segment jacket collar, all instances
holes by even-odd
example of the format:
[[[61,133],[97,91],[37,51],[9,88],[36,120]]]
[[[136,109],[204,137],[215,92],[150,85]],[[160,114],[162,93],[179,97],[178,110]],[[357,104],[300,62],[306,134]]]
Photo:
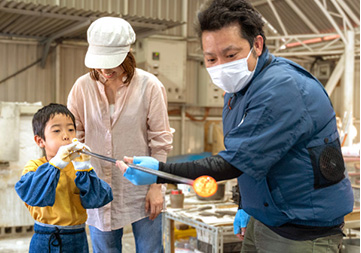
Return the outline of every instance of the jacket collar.
[[[251,80],[251,81],[260,73],[264,66],[267,62],[269,58],[269,52],[267,48],[265,48],[264,52],[259,56],[258,63],[256,68],[255,73],[252,79]]]

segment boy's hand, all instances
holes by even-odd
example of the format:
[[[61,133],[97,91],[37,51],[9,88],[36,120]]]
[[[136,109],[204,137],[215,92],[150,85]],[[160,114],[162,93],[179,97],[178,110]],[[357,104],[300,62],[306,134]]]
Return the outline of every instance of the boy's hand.
[[[79,156],[79,153],[75,152],[73,152],[77,143],[73,142],[73,143],[63,146],[61,146],[58,150],[57,154],[49,161],[49,163],[58,168],[61,169],[65,168],[71,160],[72,160]]]
[[[75,162],[84,162],[89,161],[91,157],[88,155],[78,152],[79,156],[74,159]],[[91,151],[91,150],[88,146],[83,143],[78,142],[76,139],[76,141],[72,140],[78,144],[75,146],[75,150],[78,151],[83,150],[87,151]]]
[[[91,168],[92,167],[90,163],[90,156],[79,152],[76,152],[80,155],[79,156],[75,158],[72,162],[74,166],[75,170],[87,170]],[[75,141],[77,144],[75,148],[77,150],[82,150],[91,151],[91,149],[86,145],[77,141]]]

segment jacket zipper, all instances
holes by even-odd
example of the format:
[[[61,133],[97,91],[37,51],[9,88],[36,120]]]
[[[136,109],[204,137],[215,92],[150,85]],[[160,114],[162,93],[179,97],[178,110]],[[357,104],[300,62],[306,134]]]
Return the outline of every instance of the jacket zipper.
[[[228,116],[229,112],[232,110],[231,103],[231,102],[234,96],[235,98],[236,94],[234,93],[229,99],[227,105],[228,105],[228,109],[229,109],[226,115],[225,114],[224,121]],[[229,132],[229,130],[224,136],[223,143],[225,143],[225,139]]]

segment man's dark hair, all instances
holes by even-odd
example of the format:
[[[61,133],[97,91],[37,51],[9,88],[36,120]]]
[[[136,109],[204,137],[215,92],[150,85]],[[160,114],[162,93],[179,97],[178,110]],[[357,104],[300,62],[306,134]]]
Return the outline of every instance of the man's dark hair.
[[[69,111],[67,107],[61,104],[53,103],[48,104],[50,105],[45,106],[37,111],[34,116],[32,120],[33,131],[34,135],[37,135],[41,137],[41,138],[45,140],[45,136],[44,133],[45,127],[48,121],[58,114],[62,114],[71,118],[73,122],[74,126],[75,130],[76,129],[75,120],[75,118],[73,114]]]
[[[215,31],[232,24],[237,23],[240,25],[241,31],[241,36],[249,42],[251,49],[253,46],[254,38],[260,34],[263,38],[264,42],[263,49],[266,47],[265,43],[266,39],[264,34],[263,27],[264,23],[261,16],[258,11],[255,10],[248,0],[208,0],[201,8],[197,15],[198,19],[195,24],[195,29],[200,39],[203,31]]]

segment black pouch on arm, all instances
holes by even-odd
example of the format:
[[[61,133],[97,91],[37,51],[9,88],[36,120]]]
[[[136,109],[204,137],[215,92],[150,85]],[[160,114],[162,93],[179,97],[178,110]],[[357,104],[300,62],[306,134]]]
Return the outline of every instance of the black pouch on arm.
[[[334,141],[329,143],[325,141],[325,144],[318,146],[307,148],[311,159],[314,175],[314,188],[316,189],[326,187],[335,184],[339,182],[345,178],[345,166],[341,150],[339,139],[337,139]]]

